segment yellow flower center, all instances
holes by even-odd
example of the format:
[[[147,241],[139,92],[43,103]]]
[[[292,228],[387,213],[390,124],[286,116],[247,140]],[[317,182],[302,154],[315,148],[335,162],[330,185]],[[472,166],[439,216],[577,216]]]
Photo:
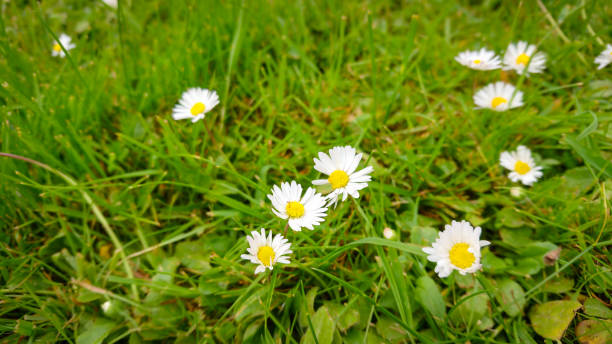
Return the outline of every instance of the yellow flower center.
[[[523,175],[527,173],[531,170],[530,166],[526,163],[520,160],[515,163],[514,169],[518,174]]]
[[[62,50],[60,45],[59,43],[55,43],[53,47],[53,50],[57,52],[60,52]]]
[[[469,247],[468,243],[456,243],[451,249],[449,253],[450,262],[455,266],[461,269],[465,269],[471,267],[475,260],[475,255],[468,251]]]
[[[304,206],[300,203],[296,201],[292,201],[287,203],[286,207],[286,211],[290,218],[299,218],[303,216],[305,211],[304,210]]]
[[[333,189],[336,189],[344,187],[348,184],[349,178],[348,174],[345,172],[341,170],[334,170],[330,175],[328,179],[328,181],[331,185]]]
[[[481,62],[481,60],[477,59],[472,62],[475,64],[480,64]]]
[[[525,66],[528,64],[530,57],[524,53],[523,53],[519,55],[516,60],[516,64],[522,64]]]
[[[261,263],[265,266],[270,266],[272,263],[275,257],[275,253],[271,246],[261,246],[258,251],[257,256],[257,257]]]
[[[503,103],[507,103],[507,100],[505,98],[501,97],[494,97],[491,103],[492,108],[494,108],[494,109]]]
[[[193,116],[199,115],[200,114],[204,112],[206,107],[205,106],[202,102],[197,102],[199,103],[194,104],[191,109],[190,111]]]

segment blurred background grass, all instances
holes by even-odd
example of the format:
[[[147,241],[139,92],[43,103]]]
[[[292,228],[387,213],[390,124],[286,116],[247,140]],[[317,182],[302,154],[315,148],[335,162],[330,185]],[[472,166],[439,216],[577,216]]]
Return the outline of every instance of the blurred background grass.
[[[224,342],[328,343],[493,342],[537,343],[557,339],[570,344],[597,336],[603,344],[610,336],[610,200],[612,193],[612,132],[610,67],[597,71],[592,59],[610,42],[612,6],[604,1],[431,1],[427,2],[263,1],[133,1],[114,9],[99,1],[3,1],[0,36],[0,151],[25,156],[49,168],[0,156],[0,341],[7,343]],[[245,233],[264,227],[280,233],[285,225],[271,213],[266,195],[273,184],[295,179],[304,186],[317,177],[311,158],[337,144],[357,146],[375,168],[374,180],[358,201],[341,204],[314,232],[287,233],[295,251],[291,264],[266,275],[253,275],[254,267],[238,258],[246,249]],[[440,281],[418,249],[430,243],[444,224],[464,218],[483,228],[483,238],[493,243],[483,251],[483,272],[477,277],[456,275]],[[452,60],[461,50],[486,47],[502,54],[508,44],[519,39],[534,43],[548,55],[547,72],[521,80],[515,73],[471,71]],[[521,144],[529,146],[544,169],[544,178],[529,189],[511,183],[498,163],[499,153]],[[498,79],[516,84],[525,94],[525,107],[502,113],[473,109],[472,94],[479,88]],[[174,122],[169,113],[183,91],[194,86],[217,89],[222,103],[198,123]],[[68,33],[76,44],[67,59],[51,58],[53,35]],[[395,240],[381,240],[383,228],[396,230]],[[100,306],[108,300],[113,305],[105,313]]]

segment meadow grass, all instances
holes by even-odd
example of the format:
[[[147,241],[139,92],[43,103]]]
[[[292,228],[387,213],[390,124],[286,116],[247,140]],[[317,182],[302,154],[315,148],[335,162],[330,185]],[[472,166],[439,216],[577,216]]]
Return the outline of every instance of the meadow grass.
[[[592,330],[589,335],[611,339],[610,202],[612,195],[612,131],[610,67],[598,71],[592,59],[610,42],[612,6],[604,1],[434,1],[401,3],[393,1],[121,1],[117,10],[97,1],[3,1],[0,32],[0,151],[26,157],[33,162],[0,155],[0,343],[117,343],[121,342],[232,343],[506,343],[577,342],[580,323]],[[263,227],[284,234],[285,222],[272,215],[267,195],[274,184],[294,180],[306,186],[318,176],[311,159],[337,145],[354,145],[374,168],[373,180],[359,199],[340,203],[314,231],[286,232],[294,251],[290,264],[259,275],[239,256],[246,251],[245,234]],[[493,243],[483,250],[483,270],[477,274],[439,279],[422,251],[450,221],[463,219],[483,228],[482,238]],[[452,60],[462,50],[484,47],[503,53],[507,45],[520,39],[537,45],[548,57],[546,72],[525,78],[511,72],[469,70]],[[525,106],[505,112],[474,110],[472,96],[478,88],[500,79],[514,84],[525,93]],[[531,148],[545,176],[530,188],[511,182],[499,162],[499,154],[523,144]],[[198,86],[217,90],[221,103],[200,122],[172,121],[172,108],[185,89]],[[77,45],[65,59],[51,57],[52,39],[65,31]],[[572,301],[570,310],[553,308],[558,300]],[[396,238],[383,239],[384,228],[394,229]],[[544,334],[542,321],[554,327]]]

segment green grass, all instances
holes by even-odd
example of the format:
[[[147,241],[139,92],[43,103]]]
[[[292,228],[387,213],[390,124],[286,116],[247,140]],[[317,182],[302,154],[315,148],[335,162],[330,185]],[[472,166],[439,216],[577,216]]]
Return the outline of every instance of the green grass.
[[[187,343],[508,343],[555,342],[534,329],[555,301],[568,300],[570,323],[559,342],[576,343],[578,324],[600,324],[599,335],[610,334],[612,156],[611,67],[597,71],[593,60],[610,40],[612,7],[604,1],[545,1],[546,13],[537,1],[434,1],[400,4],[394,1],[122,1],[118,11],[94,1],[4,1],[0,25],[0,151],[27,157],[38,164],[0,156],[0,343],[136,343],[148,341]],[[317,177],[312,158],[336,145],[354,145],[374,168],[373,181],[358,200],[341,203],[315,231],[287,232],[294,251],[291,264],[260,275],[239,255],[246,251],[245,234],[263,227],[281,234],[286,224],[272,214],[266,195],[274,184],[295,179],[304,186]],[[463,219],[483,228],[482,238],[493,243],[483,250],[483,270],[474,276],[437,277],[421,251],[449,221]],[[522,39],[538,45],[548,56],[547,72],[522,79],[512,72],[476,72],[460,66],[452,57],[466,49],[486,46],[502,54],[508,43]],[[498,163],[500,153],[522,144],[532,148],[545,176],[516,199],[509,192],[514,185]],[[477,89],[501,78],[524,90],[526,106],[502,113],[473,109],[472,96]],[[202,122],[172,121],[171,109],[185,89],[196,86],[216,89],[222,102]],[[51,57],[53,35],[68,33],[78,45],[65,60]],[[381,238],[386,226],[398,233],[394,241]],[[545,254],[560,247],[559,256],[545,261]],[[111,299],[113,308],[105,313],[100,306]]]

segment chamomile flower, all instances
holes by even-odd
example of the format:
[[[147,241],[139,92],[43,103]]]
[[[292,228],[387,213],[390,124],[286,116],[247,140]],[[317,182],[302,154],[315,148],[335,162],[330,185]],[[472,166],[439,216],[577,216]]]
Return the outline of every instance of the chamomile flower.
[[[267,237],[266,234],[265,229],[262,228],[260,234],[256,231],[252,231],[250,236],[245,237],[249,243],[248,254],[242,254],[240,258],[248,260],[252,263],[259,264],[255,270],[255,274],[261,273],[267,268],[271,270],[276,263],[289,264],[289,259],[288,254],[293,253],[290,248],[291,244],[282,235],[278,234],[273,237],[271,230]]]
[[[539,178],[544,174],[541,171],[542,167],[536,165],[531,155],[531,151],[526,147],[521,145],[517,147],[517,150],[513,152],[502,152],[500,158],[500,164],[505,168],[512,171],[507,176],[514,182],[519,181],[528,186],[532,185]]]
[[[290,183],[281,183],[280,188],[274,184],[272,189],[272,193],[266,196],[270,199],[274,208],[272,210],[275,215],[283,219],[288,219],[288,224],[293,231],[301,231],[302,226],[313,231],[315,225],[319,225],[323,221],[327,214],[326,199],[313,188],[308,188],[302,197],[302,186],[293,181]]]
[[[526,69],[527,75],[530,73],[541,73],[546,67],[546,55],[541,52],[536,52],[536,45],[530,45],[526,42],[520,40],[517,44],[510,43],[504,56],[503,61],[504,65],[503,70],[514,70],[519,74],[524,74]]]
[[[501,68],[501,63],[500,58],[496,56],[495,52],[482,48],[483,49],[472,51],[466,51],[462,52],[457,56],[455,58],[456,61],[463,65],[472,69],[479,70],[492,70]]]
[[[439,236],[431,247],[426,247],[421,250],[428,254],[427,260],[436,263],[435,272],[442,278],[449,276],[453,270],[457,270],[463,275],[476,272],[481,267],[480,260],[481,257],[480,248],[490,244],[488,241],[480,240],[481,228],[479,227],[473,228],[469,222],[465,221],[458,222],[453,220],[450,225],[445,225],[445,230],[439,233]]]
[[[523,100],[523,93],[517,90],[513,85],[500,81],[490,84],[489,84],[476,92],[473,98],[474,102],[477,106],[476,109],[488,108],[499,112],[524,105]]]
[[[220,102],[216,92],[217,91],[199,88],[191,88],[183,93],[179,103],[174,106],[172,115],[175,120],[190,119],[194,123],[204,118],[206,113],[210,111]]]
[[[67,52],[68,51],[71,50],[77,46],[73,42],[72,44],[71,38],[67,35],[63,33],[59,36],[59,42],[56,41],[52,47],[52,56],[54,56],[65,57],[66,55],[62,47],[63,46]]]
[[[327,179],[319,179],[312,182],[315,185],[323,185],[327,184],[331,185],[332,191],[327,197],[331,204],[336,204],[340,195],[342,195],[342,201],[345,201],[348,195],[354,198],[359,198],[359,190],[366,188],[371,180],[370,174],[373,170],[372,165],[358,171],[356,170],[362,157],[361,153],[357,154],[355,149],[350,146],[346,146],[342,147],[338,146],[329,150],[329,155],[319,151],[319,159],[314,158],[315,168],[316,170],[329,176]]]
[[[607,44],[605,49],[600,55],[595,58],[595,63],[599,65],[597,69],[602,69],[612,62],[612,46],[611,44]]]

